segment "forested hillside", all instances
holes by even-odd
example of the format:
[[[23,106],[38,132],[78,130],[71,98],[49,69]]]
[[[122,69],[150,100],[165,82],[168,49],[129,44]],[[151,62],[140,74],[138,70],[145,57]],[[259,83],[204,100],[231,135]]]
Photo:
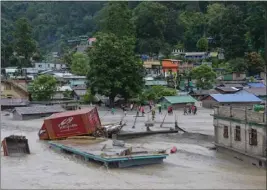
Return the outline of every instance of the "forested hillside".
[[[243,57],[245,52],[254,51],[264,55],[264,47],[267,43],[267,2],[205,2],[201,1],[197,2],[154,2],[146,1],[144,2],[129,2],[130,14],[135,27],[132,31],[136,37],[136,46],[135,51],[139,53],[156,54],[161,52],[167,56],[173,48],[184,48],[188,51],[197,51],[210,50],[216,48],[223,48],[225,51],[226,59],[232,59],[238,57]],[[26,17],[32,28],[32,37],[37,43],[37,49],[43,54],[53,51],[63,52],[66,47],[66,41],[71,38],[82,35],[93,36],[104,24],[110,23],[113,28],[118,30],[121,28],[116,25],[116,21],[112,21],[102,20],[103,16],[106,12],[107,7],[105,2],[64,2],[1,2],[1,8],[2,12],[1,19],[2,22],[1,27],[2,39],[1,43],[2,49],[2,60],[6,60],[10,58],[12,50],[14,50],[14,38],[15,23],[19,18]],[[205,46],[205,39],[211,36],[214,40]],[[124,18],[124,15],[120,15],[120,11],[108,14],[117,14],[118,19]],[[197,41],[204,37],[201,43]]]

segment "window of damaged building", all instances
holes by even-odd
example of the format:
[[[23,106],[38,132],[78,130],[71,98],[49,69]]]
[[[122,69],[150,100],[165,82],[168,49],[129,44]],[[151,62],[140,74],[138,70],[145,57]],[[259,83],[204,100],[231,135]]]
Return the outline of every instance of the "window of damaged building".
[[[228,126],[224,126],[224,130],[223,135],[224,138],[228,138],[229,136],[228,130]]]
[[[235,141],[241,141],[241,131],[240,126],[236,126],[235,131]]]
[[[253,146],[256,146],[257,144],[257,130],[255,129],[251,129],[249,133],[249,144]]]

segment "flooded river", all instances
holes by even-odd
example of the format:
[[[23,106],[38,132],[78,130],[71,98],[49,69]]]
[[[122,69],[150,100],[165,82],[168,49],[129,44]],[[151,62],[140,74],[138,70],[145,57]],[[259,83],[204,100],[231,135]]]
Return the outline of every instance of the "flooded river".
[[[24,157],[7,157],[1,156],[1,188],[24,189],[42,189],[46,188],[63,189],[149,189],[200,189],[204,188],[215,189],[266,189],[266,171],[243,163],[228,157],[208,148],[212,145],[210,141],[193,136],[188,138],[178,134],[166,135],[159,135],[136,139],[129,140],[127,142],[150,148],[164,148],[169,150],[173,146],[177,146],[178,152],[167,157],[162,165],[154,165],[121,169],[109,169],[91,162],[85,162],[75,158],[75,157],[56,152],[50,149],[47,143],[38,140],[37,133],[42,123],[42,119],[27,121],[13,121],[7,116],[2,116],[1,127],[1,139],[11,134],[24,135],[29,139],[29,143],[31,154]]]

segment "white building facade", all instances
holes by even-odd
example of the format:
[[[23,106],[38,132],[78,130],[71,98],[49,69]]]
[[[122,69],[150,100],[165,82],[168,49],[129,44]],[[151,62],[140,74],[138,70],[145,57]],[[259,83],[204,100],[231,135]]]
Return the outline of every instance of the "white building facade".
[[[237,159],[256,166],[266,168],[266,115],[263,113],[256,112],[245,107],[236,108],[228,106],[221,106],[214,109],[214,130],[215,144],[219,152],[223,152],[229,154]]]

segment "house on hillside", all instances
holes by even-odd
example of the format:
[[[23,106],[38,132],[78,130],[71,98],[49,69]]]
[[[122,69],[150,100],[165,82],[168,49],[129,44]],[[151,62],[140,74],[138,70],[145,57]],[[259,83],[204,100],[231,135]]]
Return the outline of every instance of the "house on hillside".
[[[190,71],[194,68],[194,64],[191,62],[182,62],[184,63],[181,62],[180,61],[178,66],[179,68],[178,72],[181,73],[185,73],[186,71]]]
[[[18,120],[27,120],[40,118],[49,116],[53,114],[53,113],[57,113],[65,111],[61,106],[57,105],[52,105],[54,106],[42,106],[24,107],[14,107],[16,108],[12,111],[13,115],[13,119]]]
[[[175,73],[177,74],[178,72],[180,61],[179,60],[169,59],[163,59],[162,62],[162,69],[165,77],[169,76]]]
[[[172,109],[177,109],[182,108],[188,104],[194,104],[198,101],[191,96],[189,95],[182,95],[180,96],[166,96],[162,97],[159,101],[159,104],[163,107],[161,108],[167,109],[170,105],[174,108]]]
[[[50,63],[40,62],[38,63],[34,63],[35,65],[35,69],[39,70],[37,71],[53,70],[58,70],[65,69],[67,68],[66,64],[60,63]]]
[[[208,58],[209,56],[207,52],[186,52],[184,57],[185,59],[198,60],[202,60]]]
[[[235,94],[212,94],[202,99],[202,106],[206,108],[212,108],[215,106],[251,106],[255,104],[259,104],[263,101],[261,99],[256,96],[252,94],[246,93],[237,93]]]
[[[241,73],[233,72],[234,73],[224,75],[223,78],[224,81],[242,81],[246,80],[246,75],[245,73]]]
[[[160,61],[149,60],[145,60],[147,61],[144,61],[143,66],[145,70],[146,74],[146,75],[157,76],[161,75],[162,73],[162,67]]]

